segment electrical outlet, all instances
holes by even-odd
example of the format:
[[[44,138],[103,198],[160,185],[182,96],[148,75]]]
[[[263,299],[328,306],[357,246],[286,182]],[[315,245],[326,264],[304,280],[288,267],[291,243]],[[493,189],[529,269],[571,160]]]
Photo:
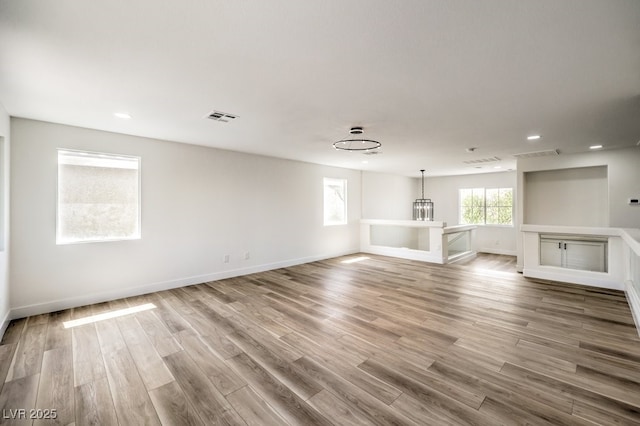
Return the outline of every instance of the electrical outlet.
[[[225,254],[223,257],[223,263],[229,263],[230,259],[230,255],[229,254]]]

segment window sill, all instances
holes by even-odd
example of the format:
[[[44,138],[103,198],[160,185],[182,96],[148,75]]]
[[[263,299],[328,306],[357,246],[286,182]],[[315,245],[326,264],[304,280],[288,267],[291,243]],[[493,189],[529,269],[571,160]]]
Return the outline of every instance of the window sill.
[[[119,242],[126,241],[141,240],[141,236],[136,236],[134,237],[125,237],[109,239],[82,240],[56,241],[56,245],[72,245],[79,244],[100,243]]]

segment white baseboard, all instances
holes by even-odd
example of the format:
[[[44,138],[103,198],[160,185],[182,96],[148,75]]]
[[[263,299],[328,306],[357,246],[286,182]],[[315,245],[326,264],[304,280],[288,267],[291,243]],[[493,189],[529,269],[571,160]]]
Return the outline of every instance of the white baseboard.
[[[479,253],[484,253],[502,255],[513,256],[517,256],[517,251],[496,248],[492,248],[486,247],[488,248],[481,248],[477,249],[478,254]]]
[[[353,249],[342,252],[288,260],[225,271],[153,283],[145,285],[105,292],[88,294],[80,296],[13,308],[8,313],[3,326],[8,325],[9,320],[47,313],[92,304],[160,291],[229,278],[272,270],[351,254],[358,253],[360,249]]]
[[[477,252],[475,251],[468,251],[459,254],[448,259],[447,259],[446,263],[449,264],[453,264],[457,262],[464,261],[473,258],[477,257]]]
[[[583,271],[577,271],[565,268],[555,268],[549,267],[545,269],[529,268],[523,268],[523,275],[526,277],[542,279],[561,282],[570,283],[616,290],[624,290],[624,284],[614,279],[608,277],[606,273],[602,273],[600,278],[595,276],[598,273],[592,273],[590,277],[585,274],[580,275],[576,272],[585,272]]]
[[[432,263],[442,264],[446,263],[446,259],[442,257],[442,254],[434,252],[414,249],[370,245],[368,246],[361,246],[360,252],[365,253],[374,254],[384,256],[401,258],[404,259],[422,261]]]
[[[0,325],[0,338],[1,340],[4,335],[5,331],[6,331],[11,320],[10,313],[11,315],[11,311],[9,309],[6,314]]]

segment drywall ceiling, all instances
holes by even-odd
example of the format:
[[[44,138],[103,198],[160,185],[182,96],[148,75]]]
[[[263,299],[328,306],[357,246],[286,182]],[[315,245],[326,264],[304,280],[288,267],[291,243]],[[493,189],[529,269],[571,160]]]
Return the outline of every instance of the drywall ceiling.
[[[104,1],[58,0],[0,0],[0,100],[10,115],[124,133],[344,167],[416,176],[423,167],[431,175],[462,174],[515,168],[514,154],[554,149],[564,153],[587,152],[590,145],[601,144],[607,149],[635,146],[640,139],[640,1],[636,0],[453,0],[193,1],[122,0]],[[367,156],[333,150],[332,142],[347,137],[349,127],[364,126],[366,137],[382,141],[381,154]],[[203,118],[214,109],[240,117],[227,123]],[[134,118],[122,121],[112,114],[126,110]],[[526,141],[530,134],[542,134],[538,142]],[[466,163],[495,157],[500,159],[492,162]]]

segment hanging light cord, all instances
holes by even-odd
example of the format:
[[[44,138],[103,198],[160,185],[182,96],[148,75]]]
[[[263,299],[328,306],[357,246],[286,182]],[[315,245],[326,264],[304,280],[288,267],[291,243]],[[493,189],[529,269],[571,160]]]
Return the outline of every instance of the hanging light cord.
[[[422,174],[422,199],[424,199],[424,174],[425,170],[423,169],[421,170],[420,170]]]

